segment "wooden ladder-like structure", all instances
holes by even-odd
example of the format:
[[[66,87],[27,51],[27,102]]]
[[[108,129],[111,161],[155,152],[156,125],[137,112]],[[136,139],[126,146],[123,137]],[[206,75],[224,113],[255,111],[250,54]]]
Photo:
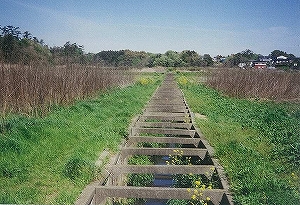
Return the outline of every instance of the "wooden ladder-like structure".
[[[107,199],[112,197],[154,199],[191,199],[193,193],[189,192],[186,188],[162,187],[163,186],[140,187],[126,186],[125,178],[127,174],[138,173],[150,173],[156,175],[167,175],[171,176],[175,174],[195,174],[204,175],[209,180],[217,181],[218,187],[216,188],[203,190],[203,199],[209,198],[209,204],[222,205],[233,204],[231,196],[229,192],[229,187],[222,169],[217,160],[213,158],[213,150],[209,145],[195,125],[193,115],[190,110],[187,103],[172,74],[168,73],[161,85],[156,91],[145,108],[143,114],[139,116],[131,126],[128,138],[121,149],[119,155],[113,164],[106,167],[108,173],[105,181],[100,184],[95,184],[87,188],[89,194],[77,201],[77,204],[90,204],[101,205],[106,203]],[[131,156],[138,155],[163,156],[170,156],[178,154],[197,160],[197,165],[169,165],[165,164],[159,165],[128,165],[127,161]],[[156,143],[170,145],[164,148],[140,147],[144,143]]]

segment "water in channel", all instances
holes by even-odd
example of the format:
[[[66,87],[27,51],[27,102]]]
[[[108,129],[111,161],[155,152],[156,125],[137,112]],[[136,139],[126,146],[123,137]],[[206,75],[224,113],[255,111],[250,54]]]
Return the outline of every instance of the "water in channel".
[[[154,175],[153,186],[156,187],[169,187],[173,186],[174,182],[171,174],[156,174]],[[147,203],[146,201],[144,205],[166,205],[168,200],[158,199],[147,199]],[[156,160],[155,164],[158,165],[166,165],[166,161],[170,160],[169,156],[163,156],[161,157],[157,157]]]

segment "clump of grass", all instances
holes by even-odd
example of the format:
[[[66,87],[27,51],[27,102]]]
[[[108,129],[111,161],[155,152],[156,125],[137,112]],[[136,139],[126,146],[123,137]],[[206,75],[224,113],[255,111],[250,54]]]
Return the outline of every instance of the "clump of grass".
[[[94,177],[93,175],[95,171],[95,167],[93,164],[89,163],[80,157],[79,156],[75,156],[68,159],[68,160],[65,164],[63,171],[64,176],[72,180],[74,180],[78,177],[85,175],[87,175],[90,179]]]
[[[214,69],[209,72],[206,84],[216,89],[221,91],[230,96],[245,98],[251,98],[266,99],[278,101],[299,101],[300,91],[299,80],[300,82],[300,72],[288,72],[268,70],[256,70],[252,69],[248,70],[236,69]]]
[[[27,180],[29,173],[28,174],[28,169],[25,163],[19,162],[18,163],[16,159],[14,162],[14,163],[10,161],[4,160],[6,159],[1,159],[0,162],[0,177],[2,177],[8,179],[15,180],[13,181],[23,182]]]

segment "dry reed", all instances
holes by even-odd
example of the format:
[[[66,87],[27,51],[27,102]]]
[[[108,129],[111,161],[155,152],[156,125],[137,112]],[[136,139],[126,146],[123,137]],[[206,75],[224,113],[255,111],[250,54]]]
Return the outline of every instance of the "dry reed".
[[[130,82],[132,82],[133,77],[124,71],[113,68],[105,68],[97,66],[93,66],[73,65],[69,67],[63,66],[34,66],[6,65],[2,64],[0,67],[0,109],[2,116],[12,112],[25,113],[32,115],[40,115],[48,112],[53,105],[61,105],[70,103],[77,99],[82,99],[92,95],[102,90],[116,86],[121,86]]]
[[[248,70],[236,69],[216,69],[212,70],[208,76],[206,84],[231,96],[247,98],[255,98],[272,100],[277,101],[300,101],[300,72],[287,72],[275,70],[258,70],[252,69]]]

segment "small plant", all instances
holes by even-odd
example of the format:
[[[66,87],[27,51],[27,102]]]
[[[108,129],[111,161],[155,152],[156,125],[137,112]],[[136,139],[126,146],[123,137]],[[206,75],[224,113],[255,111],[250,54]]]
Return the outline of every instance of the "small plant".
[[[175,200],[173,199],[168,201],[168,205],[174,205],[182,203],[182,204],[203,205],[207,205],[210,200],[210,198],[208,197],[204,198],[203,194],[204,190],[209,189],[213,189],[214,185],[213,179],[209,180],[204,176],[197,174],[189,173],[191,174],[177,174],[173,175],[173,176],[175,183],[174,187],[187,188],[188,193],[191,193],[191,200]],[[190,156],[183,156],[184,152],[182,150],[176,149],[174,151],[173,149],[174,155],[169,155],[170,160],[166,161],[168,165],[172,164],[173,165],[192,165],[191,158]],[[216,169],[212,166],[211,169],[213,171]]]
[[[192,165],[191,162],[191,157],[184,157],[183,155],[183,151],[178,149],[174,149],[174,151],[173,149],[174,155],[169,155],[170,160],[167,160],[166,163],[168,165]]]
[[[178,81],[179,85],[184,86],[188,84],[188,79],[184,76],[180,76],[178,79]]]
[[[207,205],[209,203],[210,199],[210,197],[205,197],[203,196],[203,192],[207,189],[212,189],[212,185],[207,186],[200,181],[202,180],[196,180],[194,183],[194,188],[187,188],[187,190],[190,194],[191,192],[191,204],[194,205]]]
[[[88,174],[89,175],[94,172],[94,167],[90,166],[86,161],[79,157],[71,157],[66,163],[63,172],[64,176],[72,180],[74,180],[78,177],[80,177],[84,175],[84,174]]]
[[[140,85],[147,85],[152,83],[153,81],[151,78],[147,77],[141,77],[138,81]]]

